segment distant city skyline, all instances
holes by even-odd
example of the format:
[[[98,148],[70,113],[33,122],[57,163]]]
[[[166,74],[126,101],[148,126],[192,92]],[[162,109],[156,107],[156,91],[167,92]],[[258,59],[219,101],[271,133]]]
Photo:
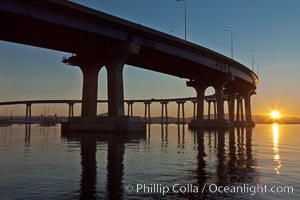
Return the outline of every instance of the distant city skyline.
[[[300,108],[298,104],[300,97],[297,93],[299,82],[298,77],[300,73],[299,64],[300,27],[298,25],[300,2],[296,0],[267,0],[263,1],[255,0],[244,1],[234,0],[227,1],[209,0],[187,0],[187,40],[213,50],[231,58],[230,35],[223,30],[232,29],[234,42],[234,59],[250,68],[252,64],[251,53],[245,50],[250,48],[254,53],[254,61],[258,63],[260,79],[256,95],[252,99],[252,109],[254,115],[265,115],[272,109],[278,108],[284,116],[299,116]],[[64,65],[61,60],[66,53],[0,41],[0,58],[1,62],[0,87],[0,101],[28,100],[43,99],[81,99],[82,85],[82,76],[79,68]],[[175,0],[168,0],[162,1],[130,0],[125,3],[117,0],[106,1],[86,0],[76,2],[113,15],[172,35],[184,39],[184,6]],[[124,85],[125,99],[170,98],[196,96],[195,90],[184,85],[186,80],[130,66],[126,66],[124,70]],[[98,99],[106,99],[106,80],[105,75],[106,71],[104,68],[100,71],[99,78]],[[51,105],[45,105],[54,114],[65,115],[68,110],[67,105],[55,107]],[[8,112],[13,109],[16,116],[25,112],[25,106],[9,107]],[[135,114],[143,115],[144,104],[134,106]],[[33,115],[43,113],[44,105],[33,107]],[[161,105],[157,104],[153,109],[153,115],[159,115]],[[107,111],[107,107],[99,105],[98,113]],[[191,116],[191,103],[187,107],[187,116]],[[6,107],[0,107],[0,115],[5,114]],[[170,115],[177,115],[176,104]],[[75,114],[79,115],[79,104],[75,108]]]

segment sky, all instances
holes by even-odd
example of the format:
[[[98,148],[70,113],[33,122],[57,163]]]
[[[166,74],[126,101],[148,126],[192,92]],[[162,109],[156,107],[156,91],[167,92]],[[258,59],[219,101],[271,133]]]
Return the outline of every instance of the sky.
[[[234,42],[234,59],[251,68],[251,53],[245,49],[254,50],[254,59],[258,64],[259,83],[257,89],[257,95],[252,97],[252,113],[258,115],[266,115],[273,109],[279,109],[282,115],[300,117],[300,96],[299,91],[300,59],[300,28],[299,24],[300,14],[300,1],[295,0],[186,0],[187,9],[187,40],[191,42],[205,47],[222,54],[230,57],[230,33],[223,30],[232,29]],[[0,41],[0,101],[30,100],[45,99],[81,99],[82,87],[82,75],[79,68],[64,65],[61,61],[66,52],[61,52]],[[184,3],[173,0],[75,0],[75,2],[118,17],[137,23],[180,38],[184,38]],[[197,95],[192,88],[186,87],[186,80],[175,77],[130,66],[125,66],[124,71],[124,85],[125,99],[158,98],[188,97]],[[100,72],[99,77],[98,99],[106,99],[107,95],[106,86],[106,71],[103,67]],[[9,107],[0,107],[0,115],[4,114],[7,108],[9,114],[13,110],[16,115],[25,113],[25,106]],[[65,105],[59,106],[47,106],[51,113],[65,114],[69,108]],[[143,115],[143,105],[134,105],[134,114]],[[39,114],[44,111],[44,106],[33,106],[33,114]],[[99,113],[108,111],[106,106],[100,105],[98,109]],[[175,105],[171,105],[171,115],[176,115],[177,111]],[[159,114],[160,105],[154,105],[154,113]],[[191,116],[191,105],[187,105],[187,116]],[[80,114],[80,106],[76,105],[76,114]]]

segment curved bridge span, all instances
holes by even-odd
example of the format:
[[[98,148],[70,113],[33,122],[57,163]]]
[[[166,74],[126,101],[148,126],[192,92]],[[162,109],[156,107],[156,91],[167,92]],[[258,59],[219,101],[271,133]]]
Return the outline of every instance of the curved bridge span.
[[[64,0],[30,0],[26,1],[18,0],[2,0],[0,7],[0,23],[3,28],[0,33],[0,39],[13,42],[72,53],[63,58],[63,62],[69,65],[80,67],[83,74],[83,85],[81,117],[91,119],[97,116],[97,96],[98,74],[102,67],[106,67],[108,79],[108,115],[113,118],[122,119],[124,115],[123,67],[126,64],[183,78],[189,79],[187,86],[195,88],[197,95],[197,118],[190,124],[190,128],[198,128],[215,126],[220,127],[233,126],[235,102],[237,103],[237,114],[241,110],[240,106],[243,99],[245,106],[246,126],[252,126],[250,97],[255,93],[258,78],[256,74],[245,66],[238,62],[220,54],[198,45],[149,28]],[[204,91],[208,86],[212,86],[216,89],[217,120],[208,122],[204,120]],[[228,102],[231,112],[229,124],[224,117],[224,102],[225,94],[228,95]]]

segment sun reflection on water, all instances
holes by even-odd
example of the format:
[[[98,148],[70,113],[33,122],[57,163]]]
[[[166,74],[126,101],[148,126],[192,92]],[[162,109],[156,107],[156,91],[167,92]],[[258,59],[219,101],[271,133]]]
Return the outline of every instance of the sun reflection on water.
[[[280,173],[279,169],[281,168],[281,165],[282,167],[279,153],[279,144],[278,146],[279,140],[279,127],[277,123],[274,123],[273,126],[273,149],[275,165],[275,168],[274,168],[277,174],[281,174]]]

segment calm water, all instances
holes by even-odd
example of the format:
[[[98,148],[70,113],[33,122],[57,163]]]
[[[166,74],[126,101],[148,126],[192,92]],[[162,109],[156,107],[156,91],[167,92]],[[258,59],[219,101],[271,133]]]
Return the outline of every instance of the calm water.
[[[299,189],[300,185],[300,148],[299,141],[300,125],[258,125],[253,129],[238,129],[231,131],[191,132],[186,127],[171,125],[163,128],[159,125],[152,125],[146,135],[129,135],[121,137],[113,134],[96,137],[92,135],[78,136],[61,136],[60,126],[46,128],[33,125],[27,132],[25,126],[0,127],[0,199],[163,199],[300,199]],[[266,193],[258,192],[254,195],[258,186],[267,187],[268,191],[273,185],[276,193]],[[226,193],[224,188],[215,186],[228,186],[231,191]],[[240,192],[234,192],[239,186]],[[291,186],[287,190],[286,186]]]

